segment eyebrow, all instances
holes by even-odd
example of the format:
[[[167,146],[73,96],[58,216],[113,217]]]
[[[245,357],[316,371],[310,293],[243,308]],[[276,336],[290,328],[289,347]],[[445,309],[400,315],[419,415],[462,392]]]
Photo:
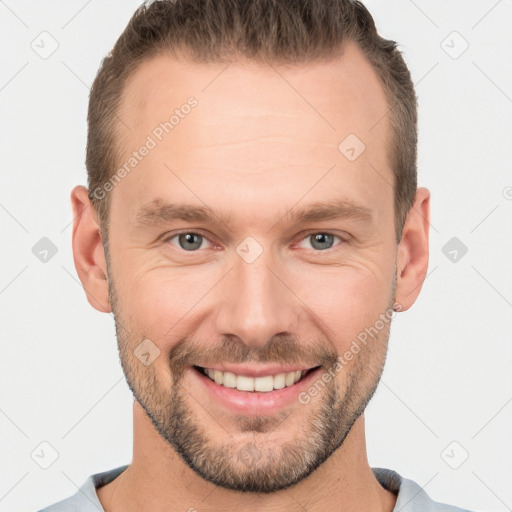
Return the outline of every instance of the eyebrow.
[[[211,209],[207,207],[176,203],[168,203],[157,199],[140,207],[136,212],[135,218],[137,224],[148,225],[153,225],[171,222],[175,220],[181,220],[187,222],[195,222],[215,224],[218,223],[229,225],[229,217],[219,212],[215,212]]]
[[[229,227],[232,223],[230,216],[225,213],[203,206],[179,203],[169,203],[157,199],[138,208],[135,215],[135,220],[137,224],[148,226],[163,224],[178,220],[189,222],[207,223],[212,225],[223,224]],[[301,224],[328,220],[347,219],[367,223],[371,223],[374,217],[372,210],[366,206],[349,200],[333,200],[322,202],[317,202],[301,208],[293,207],[280,217],[273,226],[280,223]]]
[[[329,220],[348,219],[370,223],[373,219],[373,213],[371,209],[364,205],[347,200],[335,200],[331,201],[321,202],[314,203],[302,208],[296,210],[292,209],[280,219],[280,223],[284,218],[286,222],[291,222],[304,223]]]

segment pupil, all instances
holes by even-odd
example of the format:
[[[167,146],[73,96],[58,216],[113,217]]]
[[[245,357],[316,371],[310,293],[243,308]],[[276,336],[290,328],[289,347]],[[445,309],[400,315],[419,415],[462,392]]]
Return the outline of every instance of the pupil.
[[[312,245],[317,249],[321,249],[330,248],[333,242],[333,235],[331,235],[324,233],[317,233],[319,234],[312,235]]]
[[[201,246],[202,236],[192,233],[180,234],[179,239],[180,245],[183,249],[188,250],[193,250],[198,248]]]

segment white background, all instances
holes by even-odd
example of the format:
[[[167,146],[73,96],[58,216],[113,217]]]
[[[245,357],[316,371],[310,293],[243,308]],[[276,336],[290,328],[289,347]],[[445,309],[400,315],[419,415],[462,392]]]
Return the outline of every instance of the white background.
[[[394,319],[386,369],[379,388],[366,413],[370,465],[388,467],[418,482],[434,499],[479,511],[506,511],[512,508],[512,347],[510,331],[512,300],[512,168],[510,158],[512,131],[512,1],[374,0],[366,2],[382,35],[399,42],[416,84],[420,111],[419,184],[432,192],[431,251],[429,274],[415,307]],[[0,286],[1,333],[0,382],[0,511],[32,511],[75,493],[89,475],[131,462],[131,397],[118,362],[113,317],[93,310],[86,299],[72,262],[70,189],[76,184],[87,184],[84,163],[88,90],[103,56],[110,50],[137,5],[137,1],[5,1],[0,3],[1,72],[0,77],[1,132],[0,225],[2,240]],[[49,469],[41,469],[30,455],[45,440],[59,455]],[[467,246],[468,252],[454,264],[441,250],[454,235]],[[58,252],[44,264],[31,251],[42,237],[50,238]],[[45,60],[30,47],[46,36],[45,49],[51,48],[51,40],[42,31],[48,31],[59,47]],[[470,456],[457,470],[448,466],[462,461],[466,451]]]

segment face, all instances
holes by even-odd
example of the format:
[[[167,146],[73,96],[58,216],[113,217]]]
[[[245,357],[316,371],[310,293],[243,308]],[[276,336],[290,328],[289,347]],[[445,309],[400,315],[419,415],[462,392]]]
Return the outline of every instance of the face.
[[[108,264],[108,291],[114,315],[122,365],[131,390],[159,433],[197,474],[217,485],[241,491],[272,492],[300,482],[339,448],[374,392],[383,370],[395,295],[397,246],[395,241],[392,178],[387,155],[387,121],[380,121],[388,110],[382,86],[357,47],[349,44],[340,60],[285,68],[241,61],[230,64],[196,64],[161,56],[144,63],[127,84],[118,115],[130,129],[120,128],[121,163],[129,169],[111,191],[110,244]],[[339,144],[351,133],[366,145],[363,153],[355,142]]]

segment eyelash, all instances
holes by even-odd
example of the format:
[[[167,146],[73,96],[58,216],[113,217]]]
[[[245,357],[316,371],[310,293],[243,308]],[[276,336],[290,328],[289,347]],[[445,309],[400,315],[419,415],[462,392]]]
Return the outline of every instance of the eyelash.
[[[340,240],[340,243],[334,245],[331,248],[322,250],[314,249],[310,249],[315,253],[324,253],[332,251],[339,245],[341,245],[347,242],[347,238],[342,237],[328,231],[317,231],[311,231],[305,234],[300,240],[301,242],[316,234],[320,234],[332,236]],[[209,242],[212,243],[207,236],[197,231],[186,230],[184,231],[178,232],[168,237],[163,240],[164,243],[168,243],[172,240],[184,234],[191,234],[198,235]],[[193,251],[187,251],[178,246],[175,247],[185,253],[196,253],[201,251],[201,249],[191,250]]]

